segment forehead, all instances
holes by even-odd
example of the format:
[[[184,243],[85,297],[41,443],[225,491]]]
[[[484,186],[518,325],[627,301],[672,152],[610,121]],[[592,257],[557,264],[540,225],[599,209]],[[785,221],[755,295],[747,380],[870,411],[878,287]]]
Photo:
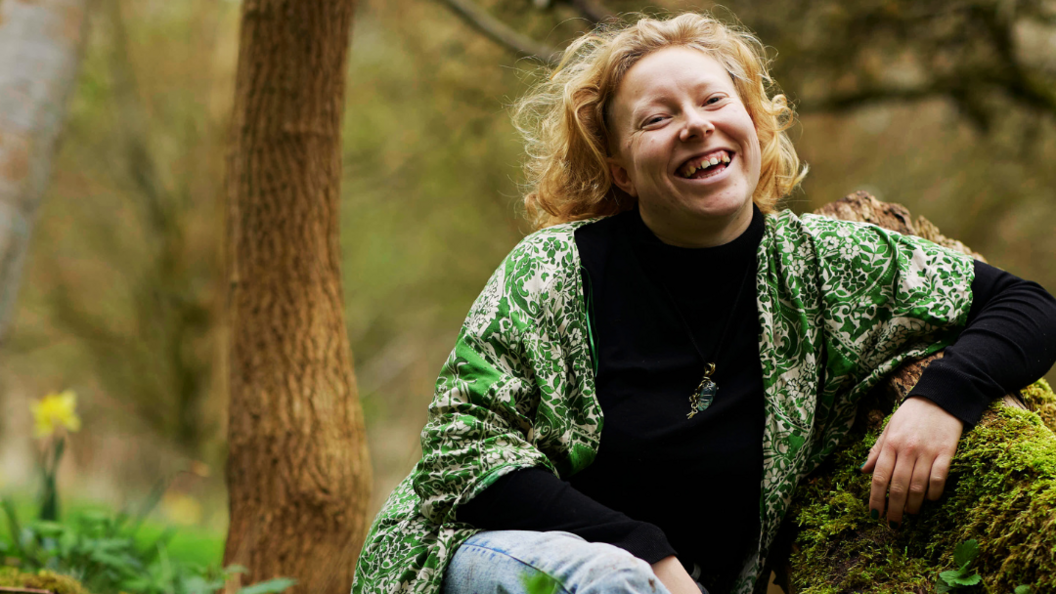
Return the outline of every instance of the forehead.
[[[614,111],[619,112],[621,108],[629,110],[674,97],[680,93],[701,90],[712,87],[729,91],[735,91],[733,80],[723,65],[714,58],[699,50],[686,47],[670,47],[648,54],[630,68],[617,88],[613,103]]]

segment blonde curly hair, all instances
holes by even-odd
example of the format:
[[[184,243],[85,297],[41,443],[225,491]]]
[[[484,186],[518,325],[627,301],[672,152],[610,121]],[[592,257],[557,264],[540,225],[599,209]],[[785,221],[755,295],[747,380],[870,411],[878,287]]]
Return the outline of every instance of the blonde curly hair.
[[[610,139],[606,118],[612,99],[627,71],[647,54],[669,47],[687,47],[699,50],[721,63],[733,80],[736,89],[756,127],[761,151],[761,171],[753,200],[764,213],[774,212],[779,201],[793,190],[807,174],[807,167],[801,164],[786,131],[795,124],[795,114],[769,75],[764,46],[747,30],[727,25],[706,14],[686,13],[666,19],[642,18],[626,28],[605,24],[575,40],[565,51],[562,60],[550,76],[534,86],[515,106],[513,120],[526,142],[526,189],[524,201],[527,217],[535,229],[565,222],[615,214],[633,207],[634,199],[614,187],[608,162]]]

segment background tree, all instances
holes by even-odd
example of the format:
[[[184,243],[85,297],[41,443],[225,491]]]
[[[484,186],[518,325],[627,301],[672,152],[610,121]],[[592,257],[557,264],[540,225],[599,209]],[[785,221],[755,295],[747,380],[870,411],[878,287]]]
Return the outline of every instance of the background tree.
[[[194,0],[172,6],[163,13],[139,0],[92,0],[90,34],[59,153],[55,154],[54,179],[34,234],[17,324],[3,352],[12,377],[7,400],[72,387],[80,392],[89,427],[97,413],[108,429],[78,450],[79,463],[103,462],[129,499],[165,475],[187,468],[189,459],[219,464],[225,440],[222,356],[219,342],[223,304],[223,142],[231,103],[237,47],[237,6]],[[88,474],[108,475],[104,469],[91,469]],[[223,493],[210,494],[210,499],[225,499]],[[144,434],[150,443],[133,443]],[[3,5],[28,5],[4,0]]]
[[[115,219],[107,219],[99,228],[90,216],[79,216],[81,226],[97,234],[94,248],[124,271],[122,309],[130,315],[127,323],[114,324],[112,310],[80,295],[83,278],[59,259],[44,260],[58,286],[47,298],[58,327],[92,346],[87,354],[104,390],[118,396],[137,419],[158,435],[172,442],[181,454],[198,460],[210,456],[207,440],[217,432],[219,423],[201,410],[216,383],[218,350],[214,345],[222,307],[218,288],[222,280],[222,249],[218,239],[222,232],[222,209],[212,203],[219,189],[218,138],[219,123],[203,114],[193,114],[174,102],[160,106],[144,100],[144,73],[136,71],[131,37],[126,24],[128,7],[117,0],[97,0],[99,24],[105,30],[108,44],[98,63],[111,119],[93,130],[113,183],[131,198],[126,205],[140,233],[136,240],[135,257],[128,257],[129,246],[114,236]],[[215,50],[215,38],[204,35],[197,40],[203,55]],[[216,19],[200,6],[190,9],[192,19]],[[92,195],[99,210],[115,207]],[[185,93],[205,94],[197,89]]]
[[[346,71],[354,4],[352,0],[249,0],[243,3],[241,37],[233,113],[233,146],[228,166],[228,236],[230,275],[230,405],[227,477],[231,505],[225,563],[245,565],[254,581],[279,576],[296,578],[298,592],[347,593],[365,526],[371,476],[343,312],[338,235],[338,201],[341,172],[341,133]]]
[[[52,160],[65,117],[67,98],[75,86],[87,24],[87,0],[52,0],[43,2],[0,2],[0,344],[5,341],[35,218],[50,176]]]

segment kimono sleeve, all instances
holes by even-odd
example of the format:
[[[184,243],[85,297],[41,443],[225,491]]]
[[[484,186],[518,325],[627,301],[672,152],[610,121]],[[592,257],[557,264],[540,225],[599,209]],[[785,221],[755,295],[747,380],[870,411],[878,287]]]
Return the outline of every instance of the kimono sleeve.
[[[971,285],[975,273],[972,258],[926,240],[889,231],[873,225],[817,218],[811,221],[815,226],[826,339],[826,388],[830,395],[836,390],[847,393],[852,401],[907,359],[923,357],[944,348],[953,342],[965,324],[972,300]]]
[[[454,521],[457,506],[472,499],[501,476],[519,468],[539,466],[554,470],[553,464],[530,440],[532,420],[540,395],[522,338],[534,325],[547,323],[547,310],[538,297],[546,294],[546,282],[525,282],[525,275],[515,273],[532,267],[521,251],[515,250],[493,275],[473,306],[459,335],[455,346],[440,374],[429,410],[429,418],[421,436],[423,455],[415,473],[413,487],[421,500],[421,513],[433,523],[442,524]]]

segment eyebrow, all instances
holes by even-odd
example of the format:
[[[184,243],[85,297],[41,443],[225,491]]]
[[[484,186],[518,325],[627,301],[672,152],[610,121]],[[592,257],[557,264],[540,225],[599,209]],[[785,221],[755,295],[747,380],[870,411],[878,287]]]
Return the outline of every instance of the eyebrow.
[[[641,112],[659,104],[663,104],[667,98],[666,92],[653,96],[646,101],[637,103],[630,114],[633,122],[642,117]],[[700,80],[696,86],[696,90],[707,90],[716,86],[721,86],[720,82],[709,80]]]

